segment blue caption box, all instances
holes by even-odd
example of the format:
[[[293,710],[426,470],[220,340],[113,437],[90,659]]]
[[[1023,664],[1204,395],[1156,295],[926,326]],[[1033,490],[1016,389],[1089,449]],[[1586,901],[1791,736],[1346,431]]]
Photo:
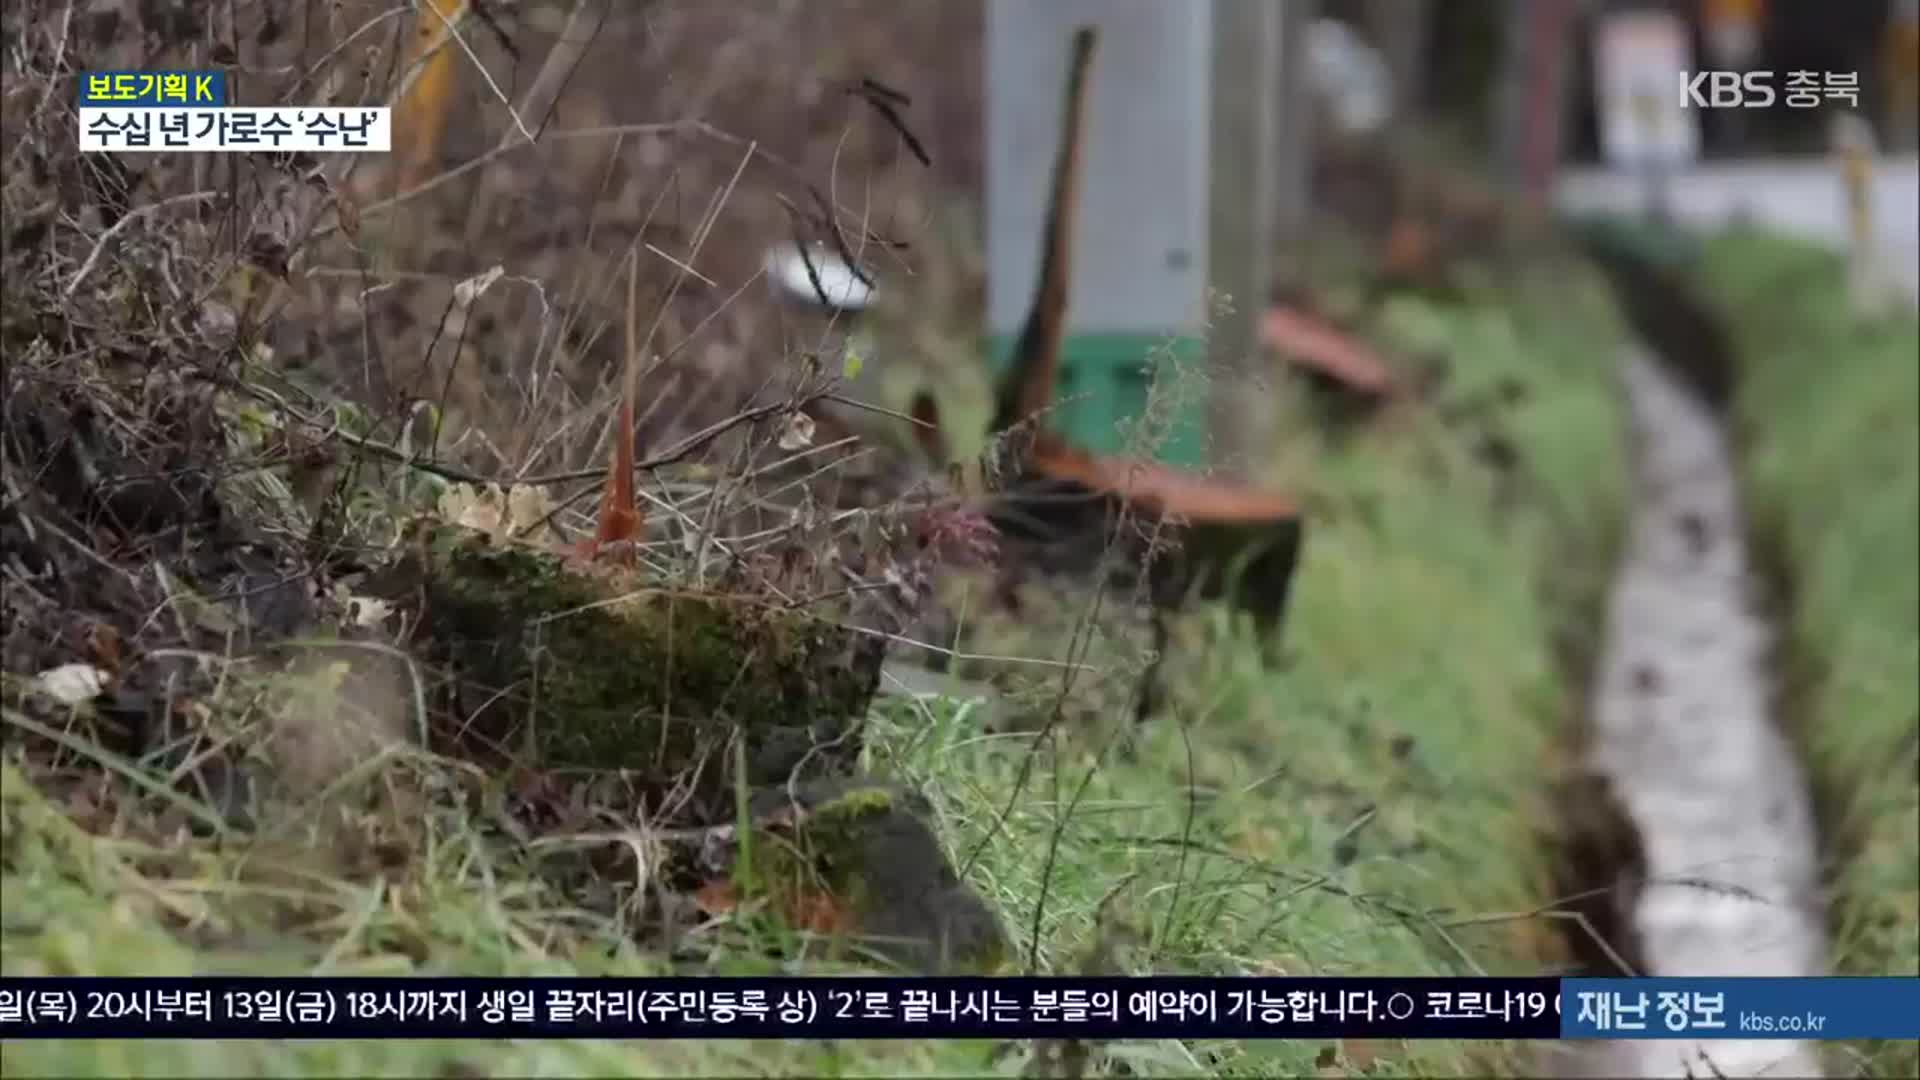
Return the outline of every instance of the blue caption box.
[[[336,1039],[448,1038],[1119,1039],[1407,1038],[1552,1039],[1560,1028],[1556,978],[904,978],[872,977],[469,978],[402,977],[0,978],[0,1038],[207,1038]]]
[[[207,108],[228,106],[227,73],[223,71],[196,71],[155,70],[149,71],[86,72],[79,75],[79,107]]]
[[[1566,979],[1562,987],[1561,1037],[1569,1039],[1882,1039],[1903,1040],[1920,1039],[1920,978],[1863,977],[1775,978],[1647,978],[1629,979]]]

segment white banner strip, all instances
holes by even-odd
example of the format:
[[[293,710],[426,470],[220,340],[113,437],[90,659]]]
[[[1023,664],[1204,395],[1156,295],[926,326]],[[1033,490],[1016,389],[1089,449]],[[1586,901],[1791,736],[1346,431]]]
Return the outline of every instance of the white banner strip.
[[[392,136],[391,110],[387,107],[262,107],[258,108],[84,107],[77,110],[81,152],[268,152],[293,153],[390,152]]]

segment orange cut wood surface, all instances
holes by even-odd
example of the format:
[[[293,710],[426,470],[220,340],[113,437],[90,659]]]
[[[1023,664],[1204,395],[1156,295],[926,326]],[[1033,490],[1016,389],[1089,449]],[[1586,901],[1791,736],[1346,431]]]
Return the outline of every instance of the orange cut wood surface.
[[[1265,345],[1280,351],[1295,363],[1328,376],[1349,387],[1370,394],[1387,394],[1394,388],[1395,380],[1392,372],[1376,352],[1364,343],[1317,318],[1295,309],[1277,306],[1267,310],[1262,327],[1262,340]]]
[[[1131,503],[1158,514],[1179,516],[1197,521],[1253,522],[1291,519],[1299,515],[1299,505],[1283,494],[1215,480],[1150,462],[1096,456],[1057,443],[1036,448],[1033,469],[1049,478],[1072,481],[1094,490],[1119,495]]]

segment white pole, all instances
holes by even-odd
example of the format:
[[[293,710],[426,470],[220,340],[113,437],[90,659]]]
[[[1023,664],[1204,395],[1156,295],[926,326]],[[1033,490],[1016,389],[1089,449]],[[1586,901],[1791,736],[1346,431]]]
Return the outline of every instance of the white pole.
[[[986,12],[986,177],[987,315],[994,351],[1002,354],[1025,318],[1037,277],[1046,196],[1057,144],[1071,35],[1082,24],[1100,31],[1087,100],[1081,203],[1074,226],[1075,252],[1058,430],[1093,450],[1118,451],[1117,422],[1137,411],[1141,370],[1156,346],[1170,337],[1195,337],[1205,325],[1208,252],[1209,83],[1212,4],[1166,0],[988,0]],[[1185,460],[1199,454],[1197,431],[1169,456]]]

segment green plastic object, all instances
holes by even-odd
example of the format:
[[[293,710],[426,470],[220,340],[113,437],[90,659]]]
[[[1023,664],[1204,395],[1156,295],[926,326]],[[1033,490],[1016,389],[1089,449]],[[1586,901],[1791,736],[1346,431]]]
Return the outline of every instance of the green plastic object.
[[[1180,376],[1204,371],[1205,342],[1198,337],[1119,332],[1070,334],[1063,345],[1060,381],[1055,394],[1055,405],[1047,426],[1074,446],[1097,454],[1147,457],[1168,465],[1202,468],[1209,462],[1206,437],[1207,391],[1204,381],[1182,382]],[[1164,435],[1154,446],[1140,446],[1129,437],[1146,408],[1151,381],[1148,364],[1156,364],[1171,384],[1161,388],[1160,396],[1176,406]],[[985,346],[993,370],[998,374],[1007,370],[1015,338],[1010,335],[990,335]]]

